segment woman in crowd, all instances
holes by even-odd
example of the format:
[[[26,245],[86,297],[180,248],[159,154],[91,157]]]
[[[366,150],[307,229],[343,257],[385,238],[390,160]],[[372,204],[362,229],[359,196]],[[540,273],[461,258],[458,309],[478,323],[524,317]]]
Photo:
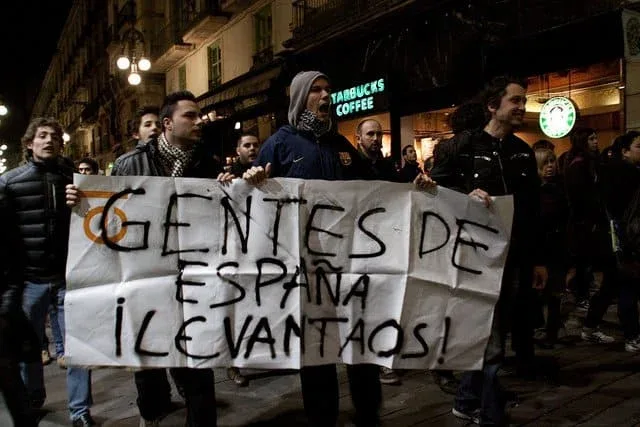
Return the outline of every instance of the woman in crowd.
[[[544,330],[544,337],[537,343],[544,348],[553,348],[558,336],[558,331],[562,325],[561,314],[561,301],[565,288],[565,281],[567,270],[566,226],[568,213],[566,200],[562,186],[558,183],[557,160],[553,150],[549,148],[540,148],[534,151],[541,183],[541,232],[540,237],[543,241],[542,246],[548,255],[549,262],[547,268],[549,276],[547,284],[541,295],[541,312],[546,304],[547,310],[547,317]],[[544,319],[543,312],[540,317]]]

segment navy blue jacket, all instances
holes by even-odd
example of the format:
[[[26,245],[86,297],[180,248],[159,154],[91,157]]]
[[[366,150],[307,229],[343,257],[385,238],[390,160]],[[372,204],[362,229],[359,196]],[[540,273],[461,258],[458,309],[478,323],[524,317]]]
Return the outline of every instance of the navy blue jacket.
[[[356,150],[343,135],[331,132],[317,138],[310,132],[300,131],[288,125],[282,127],[263,144],[254,164],[265,167],[267,163],[271,163],[271,177],[283,177],[307,179],[338,180],[369,179],[371,172]]]

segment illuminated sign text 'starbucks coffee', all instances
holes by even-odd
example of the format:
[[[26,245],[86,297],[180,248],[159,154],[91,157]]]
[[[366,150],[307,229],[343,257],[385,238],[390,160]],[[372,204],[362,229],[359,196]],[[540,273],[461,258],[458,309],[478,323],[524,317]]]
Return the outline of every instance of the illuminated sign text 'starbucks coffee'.
[[[334,106],[337,116],[341,117],[380,108],[386,106],[386,96],[380,99],[380,95],[385,95],[385,81],[382,77],[381,79],[376,80],[355,86],[350,88],[337,91],[331,94],[332,103]]]

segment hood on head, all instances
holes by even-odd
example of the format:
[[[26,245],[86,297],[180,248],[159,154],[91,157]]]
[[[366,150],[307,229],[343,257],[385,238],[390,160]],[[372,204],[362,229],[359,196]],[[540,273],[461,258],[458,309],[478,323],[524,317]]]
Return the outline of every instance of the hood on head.
[[[314,81],[321,77],[330,80],[325,74],[318,71],[305,71],[297,74],[293,79],[290,86],[290,103],[288,113],[288,122],[296,129],[298,122],[300,115],[306,108],[306,102],[311,87]]]

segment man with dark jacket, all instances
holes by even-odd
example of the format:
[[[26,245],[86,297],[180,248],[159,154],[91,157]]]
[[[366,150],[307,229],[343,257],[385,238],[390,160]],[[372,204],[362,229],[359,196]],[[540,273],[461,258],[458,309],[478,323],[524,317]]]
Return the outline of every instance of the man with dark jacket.
[[[35,118],[29,125],[22,140],[27,153],[27,163],[4,174],[0,179],[0,203],[8,205],[16,219],[22,244],[22,273],[24,284],[22,307],[34,328],[41,344],[43,338],[47,311],[50,301],[57,301],[60,331],[64,331],[64,313],[65,275],[70,216],[70,212],[65,203],[65,186],[72,181],[73,164],[60,157],[63,129],[55,119]],[[91,397],[90,371],[77,367],[69,367],[67,371],[67,384],[70,415],[74,426],[90,426],[95,424],[90,415]],[[46,398],[42,362],[24,363],[21,369],[32,407],[37,409],[43,405]]]
[[[423,173],[417,161],[417,154],[415,148],[411,145],[406,145],[402,150],[402,156],[404,161],[404,165],[399,173],[399,178],[401,182],[412,182],[419,175]]]
[[[233,176],[222,172],[222,166],[208,155],[200,142],[202,122],[200,110],[195,101],[195,97],[191,92],[184,91],[168,94],[159,115],[164,132],[142,144],[138,144],[134,150],[119,157],[116,161],[112,171],[113,176],[160,176],[202,178],[216,178],[221,181],[230,181]],[[209,369],[171,368],[170,372],[178,388],[185,397],[187,409],[187,427],[216,427],[217,420],[213,370]],[[165,369],[145,369],[135,372],[135,381],[138,393],[137,403],[141,414],[140,426],[158,426],[161,419],[172,409]],[[68,186],[67,191],[67,203],[73,206],[77,204],[78,194],[76,186]]]
[[[504,356],[504,342],[507,326],[510,321],[514,349],[522,366],[530,364],[533,358],[532,287],[543,288],[546,283],[546,269],[537,263],[535,245],[537,222],[536,214],[539,210],[539,181],[535,158],[529,146],[513,134],[514,129],[522,124],[525,112],[526,92],[526,82],[508,77],[497,77],[488,84],[483,94],[483,103],[491,118],[484,128],[476,131],[464,132],[438,145],[434,154],[434,167],[430,175],[439,184],[465,193],[489,206],[491,202],[491,196],[514,195],[514,216],[511,243],[503,277],[501,293],[494,317],[494,325],[486,352],[483,371],[469,372],[463,375],[452,413],[462,419],[479,422],[483,425],[505,425],[505,398],[500,387],[497,374]]]
[[[253,163],[257,157],[260,146],[260,140],[254,135],[248,134],[244,134],[239,137],[236,150],[238,157],[231,167],[231,173],[237,177],[242,177],[247,170],[252,167]]]
[[[383,133],[381,125],[376,119],[365,119],[357,125],[355,136],[359,154],[370,171],[370,179],[377,180],[382,180],[394,182],[399,182],[399,178],[392,160],[383,156],[382,149],[382,141]],[[409,182],[413,182],[412,178]]]
[[[284,177],[308,179],[338,180],[355,179],[370,173],[358,153],[345,137],[333,131],[330,118],[330,87],[328,77],[318,71],[300,72],[294,77],[290,89],[289,124],[281,128],[264,143],[255,163],[270,171],[270,177]],[[336,366],[332,365],[304,366],[300,371],[304,407],[310,425],[314,427],[335,426],[338,418],[339,394]],[[353,402],[356,413],[356,426],[379,426],[379,412],[382,399],[378,366],[369,364],[347,365]]]

